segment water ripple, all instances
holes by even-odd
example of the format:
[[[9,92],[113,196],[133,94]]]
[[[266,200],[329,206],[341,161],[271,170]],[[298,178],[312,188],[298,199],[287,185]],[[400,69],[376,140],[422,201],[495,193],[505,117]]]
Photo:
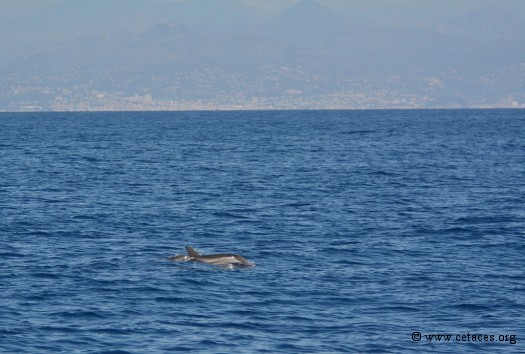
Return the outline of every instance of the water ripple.
[[[450,352],[522,352],[525,268],[524,151],[525,122],[521,111],[444,111],[235,112],[0,114],[0,336],[0,353],[90,352],[94,353],[193,352],[214,353],[237,352],[247,353]],[[184,245],[192,245],[204,253],[237,252],[257,263],[256,268],[231,270],[204,264],[170,262],[166,257],[185,252]],[[415,331],[427,333],[455,333],[518,334],[518,343],[414,343],[410,336]]]

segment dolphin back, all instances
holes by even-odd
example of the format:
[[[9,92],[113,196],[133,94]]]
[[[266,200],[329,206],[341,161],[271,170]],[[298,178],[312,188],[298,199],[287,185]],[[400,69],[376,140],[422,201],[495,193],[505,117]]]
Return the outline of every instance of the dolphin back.
[[[192,257],[199,257],[200,255],[200,253],[199,253],[191,247],[189,246],[187,246],[185,247],[187,251],[189,256]]]

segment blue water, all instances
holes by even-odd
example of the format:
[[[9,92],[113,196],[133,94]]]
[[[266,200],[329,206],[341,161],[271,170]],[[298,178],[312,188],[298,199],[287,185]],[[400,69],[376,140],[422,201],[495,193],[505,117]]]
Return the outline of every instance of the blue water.
[[[163,353],[180,351],[202,353],[316,353],[525,352],[525,110],[425,110],[419,111],[217,112],[130,113],[0,113],[0,353]],[[204,253],[234,252],[258,264],[255,268],[232,270],[204,264],[169,262],[166,257],[183,253],[186,244]],[[428,334],[487,335],[490,340],[438,342],[427,340]],[[412,339],[414,331],[423,334],[420,342]]]

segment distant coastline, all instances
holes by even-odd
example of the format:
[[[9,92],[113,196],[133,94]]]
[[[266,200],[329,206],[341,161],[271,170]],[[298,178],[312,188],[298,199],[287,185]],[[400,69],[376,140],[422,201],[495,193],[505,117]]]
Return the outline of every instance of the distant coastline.
[[[450,111],[461,110],[525,110],[525,106],[518,107],[479,106],[479,107],[473,106],[471,107],[429,107],[413,108],[395,107],[373,108],[265,108],[221,107],[188,108],[172,109],[110,109],[95,109],[61,110],[6,110],[0,109],[0,114],[13,113],[19,114],[26,113],[78,113],[101,112],[114,113],[137,112],[149,112],[153,113],[158,112],[223,112],[276,111],[281,111],[285,112],[290,111],[313,111],[378,111],[431,111],[450,110]]]
[[[199,100],[179,100],[155,99],[150,95],[145,96],[115,97],[108,95],[92,99],[88,98],[71,101],[61,100],[46,104],[33,103],[29,104],[0,106],[0,112],[74,112],[93,111],[97,112],[104,111],[247,111],[256,110],[260,111],[271,110],[379,110],[402,109],[516,109],[525,108],[525,103],[511,100],[503,100],[499,102],[462,105],[453,103],[435,104],[428,98],[406,97],[397,98],[377,97],[369,97],[363,94],[360,95],[360,100],[352,100],[356,95],[341,96],[335,95],[326,97],[292,98],[272,98],[258,97],[243,101]]]

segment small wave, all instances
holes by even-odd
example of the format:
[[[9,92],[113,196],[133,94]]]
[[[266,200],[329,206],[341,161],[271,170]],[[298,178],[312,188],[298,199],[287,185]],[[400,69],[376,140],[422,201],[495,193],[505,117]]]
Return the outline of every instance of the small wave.
[[[488,312],[492,310],[492,307],[487,306],[483,305],[475,304],[462,303],[464,304],[460,304],[449,306],[447,306],[447,307],[460,310],[463,311],[469,311],[484,312]]]
[[[29,301],[44,301],[47,297],[48,296],[36,295],[27,295],[29,296],[24,296],[24,300]]]
[[[482,224],[507,223],[514,222],[519,222],[524,220],[521,218],[517,218],[509,216],[489,216],[485,217],[481,216],[475,216],[473,217],[461,217],[455,220],[456,223],[463,224],[475,224],[473,225]]]
[[[438,228],[434,229],[428,228],[419,228],[415,230],[416,234],[419,235],[443,235],[464,234],[469,234],[473,232],[474,231],[469,228],[463,227],[451,227],[447,228]]]
[[[354,260],[350,260],[346,259],[345,260],[341,260],[335,261],[335,264],[341,265],[354,266],[359,266],[361,265],[366,266],[367,266],[371,263],[366,262],[362,262]]]
[[[94,311],[86,311],[81,310],[77,311],[65,311],[56,313],[58,316],[66,318],[87,319],[102,319],[107,317],[105,316],[104,316]]]
[[[416,307],[404,306],[400,305],[398,306],[389,306],[381,307],[381,310],[384,311],[388,312],[392,311],[397,312],[419,312],[422,310]]]
[[[45,332],[50,332],[75,333],[79,333],[83,331],[81,330],[73,327],[57,326],[50,326],[49,325],[45,326],[39,327],[39,330]]]
[[[57,279],[60,277],[57,275],[52,273],[48,273],[39,272],[35,273],[31,273],[31,276],[36,278],[49,279]]]
[[[289,343],[282,343],[284,344],[280,344],[275,348],[279,350],[279,351],[288,352],[296,352],[301,353],[299,352],[304,352],[304,347],[296,345]]]
[[[155,296],[154,301],[164,303],[169,303],[182,304],[187,303],[189,304],[196,303],[200,300],[192,298],[176,297],[156,297]]]
[[[92,215],[88,215],[82,214],[81,215],[77,215],[73,216],[72,220],[91,220],[96,219],[96,217]]]
[[[372,134],[377,132],[373,130],[351,130],[349,131],[344,131],[339,134],[344,135],[357,135]]]
[[[4,149],[5,148],[16,148],[17,146],[15,145],[0,143],[0,148]]]
[[[214,212],[213,215],[221,218],[238,219],[249,219],[249,217],[244,216],[227,212]]]
[[[121,335],[128,335],[133,333],[133,331],[128,329],[110,328],[95,328],[90,330],[92,331],[90,332],[94,332],[98,334]]]
[[[29,231],[26,233],[25,234],[29,236],[43,236],[48,237],[46,236],[51,236],[51,233],[46,231],[34,230],[36,231]]]
[[[284,204],[283,207],[298,207],[296,208],[304,207],[308,207],[313,205],[313,203],[307,202],[290,202],[292,203]]]
[[[373,171],[369,172],[369,175],[375,176],[379,176],[392,177],[397,175],[394,173],[381,170],[376,170],[378,171]]]
[[[443,233],[448,234],[467,233],[471,233],[473,230],[469,228],[459,227],[453,227],[449,228],[445,228],[441,230]]]
[[[0,259],[3,258],[22,258],[27,256],[21,253],[13,252],[0,252]]]
[[[83,156],[83,160],[89,163],[94,163],[104,161],[98,158],[85,156],[84,158]]]

